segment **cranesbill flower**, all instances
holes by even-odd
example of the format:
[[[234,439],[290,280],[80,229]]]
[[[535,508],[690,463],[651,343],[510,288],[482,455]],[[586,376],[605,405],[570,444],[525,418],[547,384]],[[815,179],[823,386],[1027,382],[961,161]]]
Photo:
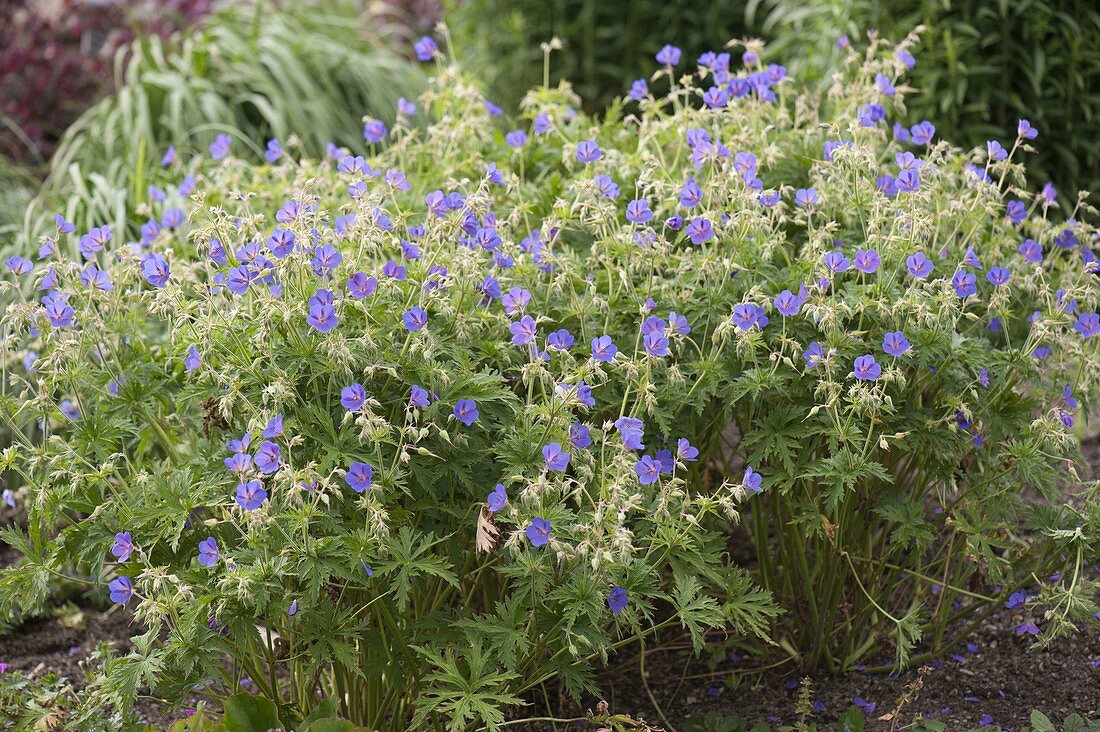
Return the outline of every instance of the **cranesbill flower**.
[[[405,281],[407,278],[407,268],[392,260],[385,262],[382,268],[382,274],[385,276],[398,281]]]
[[[685,316],[679,315],[673,311],[670,311],[668,321],[669,328],[670,332],[679,335],[686,335],[691,333],[691,328]]]
[[[453,411],[454,417],[468,427],[475,422],[479,415],[476,403],[473,399],[459,399],[456,404]]]
[[[870,353],[857,358],[854,363],[854,372],[856,379],[864,381],[875,381],[881,374],[881,367]]]
[[[1026,119],[1019,119],[1018,124],[1017,132],[1020,139],[1034,140],[1038,135],[1038,130]]]
[[[991,140],[986,143],[988,157],[992,161],[999,162],[1007,159],[1008,153],[999,141]]]
[[[254,463],[261,472],[265,474],[270,474],[275,472],[279,469],[281,462],[281,449],[279,445],[270,441],[264,441],[259,447],[254,457]]]
[[[334,246],[326,244],[318,247],[314,250],[314,254],[311,263],[314,272],[320,276],[327,276],[330,272],[341,264],[343,260],[343,256]]]
[[[348,295],[353,298],[358,299],[364,299],[373,295],[377,288],[378,284],[377,277],[369,276],[362,272],[357,272],[348,279],[347,286]]]
[[[925,120],[909,128],[913,143],[919,145],[929,145],[935,134],[936,128],[930,121]]]
[[[239,475],[247,471],[252,466],[252,457],[248,453],[242,452],[236,452],[222,461],[227,470]]]
[[[645,448],[642,442],[644,431],[644,424],[642,420],[637,418],[626,416],[622,416],[616,420],[615,427],[620,432],[625,448],[632,450],[640,450]]]
[[[113,285],[106,270],[101,269],[93,262],[86,265],[82,271],[81,276],[81,281],[85,286],[105,291],[113,291]]]
[[[176,151],[173,144],[169,146],[162,157],[161,163],[162,167],[168,167],[176,162]]]
[[[982,368],[979,373],[978,380],[983,387],[988,388],[990,384],[989,374],[987,368]]]
[[[891,356],[898,357],[902,356],[910,349],[911,345],[902,331],[887,332],[884,337],[883,346],[884,352]]]
[[[228,155],[232,141],[229,135],[219,133],[209,147],[209,151],[212,159],[216,161],[220,161]]]
[[[916,60],[912,53],[906,49],[902,48],[895,51],[895,58],[909,69],[915,68]]]
[[[5,260],[5,264],[12,273],[18,276],[22,276],[31,272],[34,266],[32,261],[17,255],[14,255]]]
[[[760,493],[763,491],[762,482],[762,476],[758,473],[754,471],[751,467],[747,467],[744,476],[742,484],[748,491],[755,493]]]
[[[214,565],[218,561],[220,554],[216,540],[212,536],[198,543],[198,562],[203,566],[209,567]]]
[[[592,163],[598,160],[602,157],[602,153],[595,141],[589,140],[578,143],[576,150],[576,158],[579,162],[587,164]]]
[[[133,588],[130,579],[124,574],[109,582],[110,598],[112,602],[120,603],[124,605],[130,600],[133,595]]]
[[[438,46],[434,40],[427,36],[423,36],[414,43],[414,50],[418,60],[422,62],[428,62],[432,60],[439,50]]]
[[[547,339],[547,347],[559,351],[566,351],[574,345],[575,339],[573,335],[566,329],[560,329],[550,334]]]
[[[1010,200],[1006,205],[1006,215],[1014,225],[1020,225],[1027,217],[1027,210],[1025,205],[1022,201],[1016,200]]]
[[[754,327],[757,327],[762,330],[769,321],[762,307],[749,303],[742,303],[734,306],[731,318],[732,323],[740,330],[747,331]]]
[[[702,98],[707,107],[713,109],[720,109],[726,107],[729,101],[729,96],[727,92],[724,88],[717,86],[712,86],[704,93]]]
[[[788,317],[794,316],[798,314],[804,302],[802,297],[796,295],[788,289],[786,289],[774,298],[774,305],[781,314]]]
[[[710,240],[713,236],[713,227],[709,219],[702,217],[695,217],[690,220],[685,228],[685,232],[692,243],[696,245],[700,245]]]
[[[923,280],[929,276],[935,267],[923,252],[918,252],[906,258],[906,264],[909,274],[915,278]]]
[[[188,349],[186,357],[184,359],[185,371],[191,372],[198,368],[201,362],[201,357],[196,345],[191,345]]]
[[[535,319],[526,314],[521,320],[510,324],[510,329],[513,344],[521,346],[531,343],[535,338],[537,334],[537,325]]]
[[[1009,270],[1003,267],[992,267],[987,273],[986,277],[989,282],[995,286],[1002,286],[1008,283],[1010,279],[1010,274]]]
[[[696,182],[694,178],[689,178],[680,191],[680,201],[681,205],[687,208],[693,208],[702,201],[702,191]]]
[[[851,261],[839,251],[834,250],[825,254],[823,261],[828,270],[833,273],[839,273],[847,271],[851,266]]]
[[[618,615],[624,610],[628,603],[628,595],[625,589],[617,586],[612,586],[609,593],[607,603],[613,614]]]
[[[417,385],[412,385],[410,403],[414,406],[425,408],[430,405],[430,395],[428,391]]]
[[[963,258],[963,264],[979,270],[983,269],[979,259],[972,247],[968,247]]]
[[[535,517],[528,525],[525,529],[525,534],[533,547],[542,547],[549,542],[551,535],[551,522],[541,517]]]
[[[920,181],[919,172],[914,169],[901,170],[896,179],[896,189],[900,192],[904,192],[908,193],[917,191],[920,187]]]
[[[284,420],[282,412],[269,419],[261,433],[264,438],[271,439],[275,439],[283,435],[284,427]]]
[[[1007,609],[1016,609],[1023,606],[1026,602],[1029,595],[1026,589],[1020,589],[1010,595],[1004,606]]]
[[[46,315],[54,329],[72,326],[75,311],[68,303],[68,294],[60,290],[49,294],[42,299],[42,304]]]
[[[1017,626],[1016,631],[1017,635],[1038,635],[1041,631],[1033,621],[1026,621]]]
[[[643,100],[648,93],[648,86],[646,80],[640,78],[633,81],[628,95],[630,99],[637,101]]]
[[[419,306],[415,306],[404,313],[402,319],[405,329],[410,332],[416,332],[421,330],[426,326],[428,318],[427,312]]]
[[[668,338],[660,332],[650,332],[643,335],[643,346],[648,354],[655,357],[665,357],[669,355],[670,351]]]
[[[812,186],[811,188],[797,189],[795,193],[795,202],[797,206],[804,208],[811,206],[819,202],[820,198],[815,189]]]
[[[1020,246],[1020,253],[1023,258],[1033,264],[1037,264],[1043,261],[1043,247],[1033,239],[1024,239],[1024,241]]]
[[[130,532],[118,532],[115,536],[113,545],[110,551],[113,556],[120,562],[126,563],[134,550],[132,539]]]
[[[276,163],[283,153],[279,140],[274,138],[268,140],[264,154],[264,157],[267,162],[272,164]]]
[[[345,474],[344,478],[346,483],[357,493],[362,493],[371,487],[373,482],[373,466],[364,462],[353,462]]]
[[[505,139],[505,143],[510,147],[517,150],[523,147],[527,141],[527,134],[522,130],[514,130],[506,134]]]
[[[809,344],[802,354],[808,368],[812,369],[819,365],[825,358],[825,352],[823,346],[816,341]]]
[[[364,124],[363,135],[364,139],[369,143],[375,144],[380,143],[386,138],[388,131],[384,123],[379,120],[369,120]]]
[[[976,294],[976,276],[972,274],[960,269],[955,274],[952,279],[952,285],[958,297],[961,298]]]
[[[267,492],[263,489],[262,484],[259,480],[252,480],[237,486],[235,502],[246,510],[251,511],[259,508],[268,497]]]
[[[78,248],[82,256],[86,259],[90,259],[94,257],[97,252],[101,251],[104,247],[112,238],[112,233],[109,226],[101,226],[93,228],[86,234],[81,237],[78,243]]]
[[[531,296],[531,292],[525,289],[518,287],[512,287],[501,299],[505,312],[509,315],[516,315],[522,312],[530,302]]]
[[[578,450],[583,450],[592,444],[590,429],[584,424],[577,422],[570,426],[569,431],[569,440],[571,445]]]
[[[570,461],[570,454],[564,451],[559,442],[552,442],[542,447],[542,453],[547,470],[558,472],[565,472]]]
[[[533,129],[536,134],[544,134],[549,131],[552,127],[551,119],[547,113],[538,113],[533,120]]]
[[[682,460],[687,461],[696,461],[698,458],[699,452],[698,448],[694,447],[686,438],[679,438],[677,442],[677,457]]]
[[[681,49],[669,44],[665,44],[658,52],[655,57],[656,61],[663,65],[670,66],[674,66],[678,65],[681,59],[682,53]]]
[[[170,274],[170,268],[168,263],[162,255],[155,253],[150,253],[141,259],[141,271],[146,280],[155,287],[163,287],[167,284]]]
[[[252,274],[248,265],[243,264],[231,269],[227,274],[225,278],[225,283],[228,290],[236,295],[241,295],[249,288],[252,278]]]
[[[644,199],[634,199],[627,204],[626,211],[626,217],[628,221],[639,224],[649,222],[653,217],[653,213],[649,206],[648,201]]]
[[[592,358],[597,361],[604,362],[611,362],[618,351],[618,347],[614,344],[610,335],[603,335],[597,337],[592,340],[591,345]]]
[[[881,259],[876,250],[872,249],[858,250],[853,259],[853,264],[854,268],[861,272],[869,274],[877,271],[881,264]]]
[[[309,312],[307,318],[307,322],[310,326],[323,333],[328,332],[337,327],[339,321],[336,315],[333,294],[330,290],[320,289],[309,300]]]
[[[660,464],[649,455],[645,455],[638,461],[634,464],[634,470],[637,475],[641,485],[650,485],[658,482],[660,475]]]
[[[497,483],[492,493],[488,495],[486,503],[489,511],[495,513],[500,511],[504,508],[508,501],[508,497],[505,487],[502,483]]]
[[[1081,313],[1078,318],[1073,327],[1083,338],[1090,338],[1100,334],[1100,314],[1096,313]]]

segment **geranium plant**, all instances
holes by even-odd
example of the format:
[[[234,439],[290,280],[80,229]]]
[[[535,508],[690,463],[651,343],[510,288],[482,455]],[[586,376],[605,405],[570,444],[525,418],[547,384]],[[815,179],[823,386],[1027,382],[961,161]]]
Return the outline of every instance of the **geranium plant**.
[[[83,572],[150,628],[130,655],[111,660],[93,694],[122,705],[144,684],[177,701],[201,682],[214,697],[234,694],[245,676],[290,725],[330,698],[345,717],[372,728],[500,726],[508,709],[555,677],[571,695],[595,690],[593,668],[614,649],[679,625],[700,649],[713,629],[767,649],[769,639],[805,665],[853,666],[874,649],[905,659],[927,629],[932,653],[942,649],[946,630],[1001,604],[1036,572],[1071,570],[1043,591],[1046,631],[1062,630],[1095,610],[1078,568],[1096,551],[1089,514],[1059,503],[1058,488],[1071,478],[1072,422],[1098,391],[1099,291],[1086,206],[1059,223],[1047,197],[1026,194],[1016,161],[1034,135],[1025,121],[1008,145],[964,152],[936,139],[932,123],[890,128],[901,113],[906,51],[877,45],[825,95],[797,94],[781,67],[760,65],[752,44],[740,69],[724,54],[708,54],[690,67],[672,45],[656,54],[661,71],[632,88],[626,115],[587,119],[568,87],[535,89],[524,102],[520,125],[497,127],[498,111],[424,39],[416,54],[438,64],[435,86],[391,128],[368,118],[363,132],[376,154],[304,161],[280,154],[262,168],[236,160],[229,139],[211,146],[220,163],[185,200],[174,193],[148,205],[154,222],[140,242],[117,242],[107,227],[77,233],[61,218],[36,261],[13,257],[8,290],[5,415],[23,438],[4,453],[3,466],[22,478],[29,530],[4,532],[25,558],[0,579],[5,606],[39,603],[53,575]],[[729,560],[726,544],[745,503],[762,586]]]

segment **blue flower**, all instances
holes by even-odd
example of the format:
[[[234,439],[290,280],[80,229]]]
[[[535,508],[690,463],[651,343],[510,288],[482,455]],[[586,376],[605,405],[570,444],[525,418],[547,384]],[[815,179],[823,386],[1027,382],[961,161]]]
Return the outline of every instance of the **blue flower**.
[[[494,492],[490,493],[486,501],[489,511],[495,513],[500,511],[504,508],[508,501],[508,497],[505,487],[502,483],[498,483],[495,487]]]
[[[642,442],[644,431],[644,424],[642,420],[637,418],[626,416],[622,416],[616,420],[615,427],[620,432],[625,448],[632,450],[640,450],[645,448]]]
[[[363,136],[366,141],[373,144],[381,143],[386,137],[388,133],[386,126],[381,120],[370,120],[365,123],[363,131]]]
[[[889,355],[896,357],[900,357],[910,349],[911,345],[902,331],[894,331],[885,334],[883,342],[883,351]]]
[[[46,315],[53,327],[58,328],[62,328],[71,326],[73,322],[74,309],[68,303],[68,294],[62,291],[56,291],[46,296],[42,299],[42,304]]]
[[[141,271],[146,280],[155,287],[163,287],[167,284],[170,274],[170,268],[168,263],[161,254],[151,253],[141,259]]]
[[[453,411],[453,416],[460,422],[469,427],[475,422],[479,415],[476,403],[473,399],[459,399],[456,404]]]
[[[739,330],[747,331],[755,327],[762,330],[766,326],[769,321],[763,309],[763,308],[751,303],[742,303],[734,306],[731,321]]]
[[[525,533],[532,546],[537,547],[543,546],[549,542],[551,535],[551,522],[541,517],[535,517],[528,525],[525,529]]]
[[[1089,338],[1100,334],[1100,314],[1096,313],[1081,313],[1078,318],[1073,327],[1083,338]]]
[[[687,208],[693,208],[701,202],[703,194],[701,189],[697,184],[694,178],[689,178],[680,191],[680,201],[681,205]]]
[[[854,374],[857,379],[863,381],[875,381],[881,374],[882,368],[871,354],[866,354],[855,359],[854,366]]]
[[[811,188],[797,189],[795,195],[795,202],[797,206],[804,208],[811,206],[816,203],[819,202],[820,198],[815,189]]]
[[[611,362],[618,351],[618,347],[614,344],[610,335],[602,335],[593,339],[591,343],[591,348],[592,358],[597,361],[604,362]]]
[[[94,257],[97,252],[101,251],[104,247],[112,238],[112,233],[109,226],[101,226],[93,228],[86,234],[81,237],[78,243],[78,248],[82,256],[86,259],[90,259]]]
[[[307,322],[310,326],[323,333],[328,332],[337,327],[339,321],[336,315],[333,294],[330,290],[320,289],[309,300],[309,311],[307,317]]]
[[[510,331],[512,335],[512,342],[516,345],[525,345],[531,343],[535,338],[537,334],[537,325],[535,319],[526,314],[520,321],[510,324]]]
[[[281,145],[278,139],[271,139],[267,142],[264,154],[265,160],[269,163],[274,164],[282,156],[283,152]]]
[[[922,145],[929,145],[935,134],[936,128],[930,121],[925,120],[909,128],[913,144]]]
[[[668,356],[670,351],[668,338],[662,333],[658,332],[650,332],[643,335],[643,346],[647,353],[651,356],[662,358]]]
[[[702,217],[695,217],[690,220],[685,228],[685,232],[692,243],[696,245],[700,245],[710,240],[713,236],[713,227],[709,219]]]
[[[839,251],[834,250],[825,254],[823,261],[828,270],[833,273],[839,273],[847,271],[851,266],[851,261],[847,258]]]
[[[130,532],[120,532],[115,535],[114,539],[114,543],[111,549],[111,554],[120,562],[126,563],[134,550],[132,539]]]
[[[422,62],[428,62],[432,60],[439,50],[438,46],[434,40],[427,36],[423,36],[414,43],[414,50],[418,60]]]
[[[281,462],[281,449],[279,445],[270,441],[264,441],[258,448],[254,458],[254,462],[257,468],[264,474],[270,474],[275,472],[279,469]]]
[[[952,285],[958,297],[961,298],[976,294],[976,278],[974,274],[966,272],[960,269],[955,274],[952,279]]]
[[[660,464],[649,455],[645,455],[638,461],[634,464],[634,470],[641,485],[650,485],[659,481],[661,469]]]
[[[823,346],[817,342],[811,342],[807,347],[802,354],[808,368],[811,369],[819,365],[825,359],[825,352]]]
[[[269,419],[262,432],[262,436],[268,439],[274,439],[282,436],[284,428],[284,420],[281,412]]]
[[[669,44],[665,44],[658,52],[655,57],[656,61],[663,65],[670,66],[674,66],[678,65],[681,59],[682,53],[681,49]]]
[[[579,162],[587,164],[592,163],[598,160],[602,157],[602,153],[595,141],[589,140],[578,143],[576,150],[576,158]]]
[[[629,93],[629,98],[636,101],[640,101],[647,96],[649,91],[647,83],[645,79],[640,78],[633,81]]]
[[[216,540],[212,536],[198,543],[198,562],[203,566],[209,567],[214,565],[218,561],[220,554]]]
[[[794,316],[798,314],[804,302],[803,297],[797,296],[788,289],[786,289],[774,298],[774,305],[781,314],[788,317]]]
[[[991,140],[986,142],[987,154],[991,161],[999,162],[1004,160],[1008,157],[1008,153],[998,140]]]
[[[428,391],[414,384],[411,388],[411,394],[410,403],[414,406],[425,408],[429,406],[430,402],[430,395]]]
[[[1020,119],[1018,122],[1017,134],[1020,139],[1034,140],[1038,135],[1038,130],[1026,119]]]
[[[209,147],[209,151],[213,160],[218,161],[223,159],[228,155],[232,141],[228,135],[219,133]]]
[[[564,451],[559,442],[552,442],[542,447],[542,454],[547,469],[556,472],[565,472],[570,461],[570,454]]]
[[[373,295],[377,288],[378,284],[377,277],[369,276],[362,272],[357,272],[348,279],[347,286],[348,295],[355,299],[364,299]]]
[[[589,428],[584,424],[577,422],[570,426],[569,431],[569,440],[571,445],[578,450],[583,450],[592,444],[591,434]]]
[[[110,598],[112,602],[120,603],[124,605],[130,600],[133,595],[133,588],[130,579],[124,574],[109,582]]]
[[[428,315],[424,309],[418,306],[415,306],[404,313],[402,319],[405,329],[410,332],[416,332],[423,329],[427,325]]]
[[[610,590],[607,602],[608,606],[615,615],[620,614],[624,610],[628,603],[628,595],[625,589],[613,585]]]
[[[910,275],[917,279],[924,279],[928,277],[934,269],[934,265],[926,256],[923,252],[918,252],[906,258],[906,263],[907,269]]]
[[[881,258],[875,249],[871,248],[857,251],[853,259],[853,265],[856,270],[869,274],[874,273],[881,266]]]
[[[574,337],[567,329],[560,329],[550,334],[547,339],[547,346],[555,350],[562,351],[566,351],[574,345],[575,341]]]
[[[1008,283],[1010,279],[1010,274],[1009,270],[1003,267],[992,267],[987,273],[986,277],[989,282],[995,286],[1002,286]]]
[[[187,372],[191,372],[198,368],[201,362],[201,357],[196,345],[191,345],[188,349],[187,354],[184,360],[185,369]]]
[[[251,511],[259,508],[267,498],[268,494],[262,487],[262,483],[258,480],[253,480],[238,485],[236,492],[236,503],[246,510]]]
[[[31,272],[34,266],[32,261],[17,255],[14,255],[5,260],[5,264],[12,273],[18,276],[22,276]]]
[[[522,130],[515,130],[506,134],[505,139],[505,143],[510,147],[517,150],[523,147],[527,141],[527,134]]]
[[[634,199],[627,204],[626,211],[626,216],[627,220],[633,223],[647,223],[653,219],[653,213],[649,206],[648,200],[642,199]]]
[[[742,484],[748,491],[755,493],[760,493],[763,491],[762,484],[762,476],[753,470],[751,466],[746,468]]]
[[[346,483],[357,493],[363,493],[372,486],[373,480],[373,466],[368,463],[362,462],[353,462],[345,474],[344,478]]]

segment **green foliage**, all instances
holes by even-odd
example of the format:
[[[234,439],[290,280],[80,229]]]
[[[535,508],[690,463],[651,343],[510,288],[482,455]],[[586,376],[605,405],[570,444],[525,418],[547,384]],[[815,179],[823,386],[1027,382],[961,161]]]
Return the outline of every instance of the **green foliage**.
[[[866,123],[868,104],[881,104],[888,121],[904,118],[904,93],[886,98],[872,81],[879,72],[902,84],[903,66],[884,42],[818,94],[793,95],[779,68],[752,67],[757,90],[712,109],[697,100],[710,81],[659,71],[653,88],[671,88],[600,121],[584,115],[568,87],[534,89],[514,124],[531,132],[523,146],[506,145],[473,82],[442,62],[420,104],[424,127],[401,122],[369,158],[285,156],[262,167],[233,156],[200,173],[195,194],[137,203],[164,222],[130,247],[116,237],[99,253],[81,231],[43,237],[58,252],[14,283],[5,280],[4,420],[17,437],[3,464],[26,483],[15,497],[28,513],[26,532],[10,532],[24,559],[0,575],[0,611],[36,607],[56,574],[91,575],[150,628],[127,656],[110,659],[90,694],[105,707],[126,706],[141,686],[178,700],[200,684],[213,699],[232,698],[246,675],[264,700],[252,711],[297,721],[331,697],[347,721],[372,729],[500,727],[537,688],[557,678],[573,697],[596,689],[595,670],[616,649],[679,626],[698,649],[721,630],[765,652],[785,649],[807,667],[850,668],[873,652],[937,653],[1034,576],[1064,575],[1026,608],[1047,636],[1093,620],[1095,586],[1072,569],[1097,558],[1094,508],[1063,505],[1057,488],[1079,494],[1073,423],[1100,395],[1100,339],[1089,328],[1100,301],[1093,251],[1095,210],[1081,204],[1069,223],[1025,185],[1022,138],[1003,162],[938,140],[916,147],[894,141],[885,121]],[[729,531],[747,502],[762,589],[728,559]],[[827,263],[871,249],[882,262],[859,270]],[[645,201],[653,216],[623,220],[626,199]],[[884,178],[917,173],[910,191],[891,191]],[[902,330],[912,346],[891,355],[883,339]],[[910,275],[906,259],[921,252],[934,272]],[[1028,262],[1018,248],[1032,238],[1043,256]],[[871,358],[881,370],[870,375],[855,363]],[[31,288],[50,277],[45,298]]]
[[[965,146],[981,146],[988,139],[1003,139],[1019,118],[1029,119],[1041,132],[1044,143],[1027,165],[1033,180],[1052,180],[1063,194],[1063,203],[1072,203],[1079,189],[1100,192],[1100,141],[1094,133],[1100,119],[1100,11],[1091,0],[892,0],[886,3],[867,0],[758,0],[749,5],[749,20],[770,40],[778,57],[792,59],[792,72],[799,78],[822,79],[843,60],[845,53],[818,44],[819,39],[835,40],[845,33],[861,49],[871,28],[888,38],[901,38],[921,25],[921,42],[913,49],[918,61],[908,84],[915,90],[906,101],[913,119],[931,119],[947,138]],[[812,46],[817,53],[804,55],[800,52]]]

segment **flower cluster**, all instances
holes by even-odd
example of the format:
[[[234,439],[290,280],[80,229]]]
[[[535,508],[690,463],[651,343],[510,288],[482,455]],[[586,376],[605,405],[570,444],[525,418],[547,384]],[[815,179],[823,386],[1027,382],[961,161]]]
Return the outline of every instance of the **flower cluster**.
[[[421,134],[368,120],[362,134],[376,149],[368,160],[334,148],[327,161],[295,160],[275,145],[269,167],[251,168],[231,157],[228,137],[210,146],[215,164],[193,190],[154,196],[148,207],[160,213],[139,242],[117,243],[106,226],[81,234],[60,217],[36,261],[9,259],[12,277],[38,288],[8,311],[27,399],[17,412],[56,437],[19,447],[40,497],[31,519],[65,563],[90,568],[149,625],[167,630],[149,650],[166,688],[182,689],[222,670],[219,653],[229,653],[265,695],[308,713],[320,693],[337,696],[353,721],[467,719],[464,688],[482,689],[479,720],[493,727],[530,682],[558,674],[572,694],[591,687],[592,661],[673,619],[701,646],[705,629],[731,626],[749,637],[774,632],[814,663],[853,663],[887,633],[904,659],[927,623],[947,622],[1008,595],[1031,570],[1085,547],[1081,515],[1024,502],[1020,487],[1034,487],[1051,502],[1071,451],[1073,414],[1100,386],[1096,233],[1080,212],[1058,221],[1049,198],[1025,191],[1015,159],[1030,138],[1023,122],[1010,150],[962,151],[936,140],[931,122],[898,128],[905,56],[880,52],[813,104],[790,98],[785,71],[748,53],[736,70],[727,54],[707,54],[681,79],[682,52],[669,45],[656,54],[667,96],[634,83],[631,120],[599,123],[580,114],[568,88],[532,92],[520,128],[496,130],[496,110],[454,69],[441,66],[436,86],[419,101],[430,121]],[[747,500],[762,581],[798,622],[772,625],[776,608],[725,555],[725,529]],[[1022,534],[1033,507],[1056,545]],[[441,60],[437,44],[422,38],[415,52],[424,63]],[[26,597],[41,591],[22,574],[4,579]],[[92,508],[95,518],[66,525],[60,519]],[[289,686],[264,667],[287,666]]]

